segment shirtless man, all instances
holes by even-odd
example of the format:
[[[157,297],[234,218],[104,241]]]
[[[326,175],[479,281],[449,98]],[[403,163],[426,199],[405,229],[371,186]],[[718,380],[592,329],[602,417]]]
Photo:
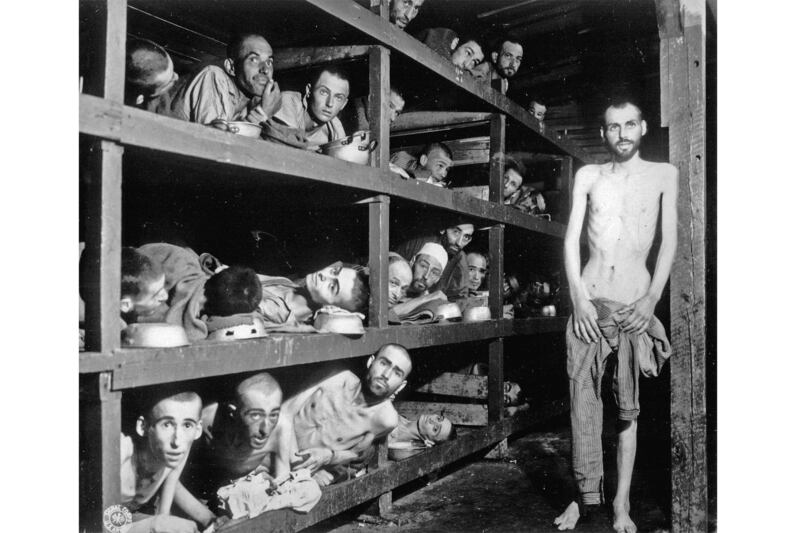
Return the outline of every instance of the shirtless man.
[[[368,359],[366,376],[361,380],[350,371],[340,372],[293,396],[282,405],[279,422],[273,434],[277,440],[275,446],[277,450],[275,475],[280,477],[290,470],[309,468],[320,486],[325,486],[334,481],[333,467],[346,465],[351,462],[364,460],[373,441],[389,434],[398,424],[400,419],[390,400],[405,387],[412,365],[408,352],[402,346],[387,343]]]
[[[663,329],[653,313],[668,278],[676,247],[678,170],[670,164],[648,162],[640,158],[639,145],[648,128],[640,109],[630,101],[621,100],[606,108],[601,134],[613,161],[602,165],[587,165],[578,171],[575,178],[572,209],[565,238],[565,265],[573,306],[572,329],[567,331],[568,360],[567,365],[570,382],[573,449],[573,469],[583,505],[601,505],[602,483],[602,453],[601,449],[602,413],[599,384],[602,376],[591,376],[590,367],[605,365],[605,358],[616,346],[631,343],[633,350],[619,350],[614,389],[620,408],[617,460],[618,484],[613,504],[615,532],[632,533],[637,529],[630,516],[629,492],[635,456],[638,407],[638,373],[640,360],[637,346],[656,347],[666,345],[656,369],[642,363],[641,372],[655,376],[670,350]],[[574,500],[554,522],[560,530],[573,529],[583,509]],[[659,221],[660,209],[662,241],[652,278],[645,265]],[[581,274],[579,239],[588,205],[588,224],[589,260]]]

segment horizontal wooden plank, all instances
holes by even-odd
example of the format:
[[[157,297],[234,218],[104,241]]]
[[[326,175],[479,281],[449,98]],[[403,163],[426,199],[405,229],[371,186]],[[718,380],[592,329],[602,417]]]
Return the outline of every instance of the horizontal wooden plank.
[[[354,337],[332,334],[276,334],[265,338],[228,342],[200,342],[186,347],[158,349],[122,349],[112,354],[80,353],[80,373],[92,373],[110,370],[114,372],[113,387],[121,389],[167,382],[199,378],[361,356],[370,354],[386,343],[398,343],[410,349],[455,343],[477,341],[515,334],[517,329],[534,333],[563,330],[565,319],[548,317],[520,320],[493,320],[480,323],[440,324],[421,326],[393,326],[386,328],[368,328],[362,337]]]
[[[362,57],[368,54],[372,46],[362,45],[349,46],[310,47],[300,48],[286,48],[275,50],[273,57],[274,70],[278,71],[294,68],[300,68],[325,63],[332,61]]]
[[[417,387],[416,392],[443,395],[462,397],[485,400],[487,398],[488,386],[488,380],[487,376],[482,376],[450,372],[444,372],[429,382]]]
[[[88,95],[80,95],[80,129],[81,133],[117,141],[123,144],[186,156],[218,164],[237,166],[253,170],[327,183],[401,198],[489,221],[513,225],[535,232],[563,239],[566,229],[563,224],[541,220],[506,206],[481,200],[414,180],[405,180],[391,172],[343,161],[326,156],[256,139],[246,138],[203,126],[153,114]],[[255,179],[266,179],[266,176],[256,175]]]
[[[443,443],[412,457],[389,464],[360,478],[323,488],[322,498],[307,515],[284,509],[266,513],[253,519],[229,522],[221,531],[225,533],[269,532],[282,533],[295,532],[338,514],[347,509],[375,498],[384,493],[463,458],[490,447],[512,434],[564,412],[568,405],[568,399],[559,399],[543,406],[538,409],[507,418],[485,427],[460,433],[457,439]]]
[[[456,425],[475,426],[485,426],[489,423],[488,408],[487,404],[470,404],[460,403],[438,402],[404,401],[402,402],[396,402],[396,408],[399,414],[409,419],[417,419],[420,415],[427,414],[441,414],[449,419]]]
[[[469,74],[460,69],[425,45],[388,22],[383,20],[369,10],[350,0],[305,0],[309,3],[357,29],[395,51],[405,56],[456,86],[480,98],[497,110],[507,115],[530,130],[531,134],[541,136],[553,150],[573,156],[586,163],[594,163],[596,159],[578,146],[568,141],[559,140],[550,132],[539,132],[539,122],[522,107],[491,87],[488,83],[475,79]]]
[[[455,125],[468,124],[473,124],[483,122],[489,123],[492,113],[447,111],[419,111],[400,114],[391,127],[393,135],[396,132],[407,132],[422,129],[427,130],[431,128],[444,129],[448,129]]]

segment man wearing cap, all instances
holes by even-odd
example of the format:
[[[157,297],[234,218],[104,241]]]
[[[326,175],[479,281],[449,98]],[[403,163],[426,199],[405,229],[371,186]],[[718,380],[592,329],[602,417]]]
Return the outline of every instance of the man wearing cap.
[[[448,299],[452,300],[467,297],[469,290],[469,279],[466,255],[463,249],[471,242],[474,232],[474,225],[470,223],[462,223],[441,229],[437,235],[429,235],[410,240],[397,247],[396,251],[406,258],[412,258],[420,252],[426,243],[437,243],[446,251],[447,259],[438,282],[428,290],[434,291],[439,290],[444,292]],[[413,286],[409,291],[414,291]]]
[[[441,277],[445,266],[448,262],[448,258],[447,253],[441,245],[433,242],[428,242],[423,245],[419,252],[414,255],[411,261],[412,281],[407,291],[407,295],[412,298],[428,294],[432,288],[438,283]]]

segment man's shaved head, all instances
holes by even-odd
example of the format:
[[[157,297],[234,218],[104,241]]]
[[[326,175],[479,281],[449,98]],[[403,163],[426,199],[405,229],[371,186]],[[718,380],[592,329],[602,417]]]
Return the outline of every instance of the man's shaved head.
[[[241,398],[243,394],[249,390],[258,390],[268,395],[269,395],[275,392],[281,392],[281,388],[277,381],[269,374],[265,372],[261,372],[244,380],[237,386],[236,391],[237,398]]]

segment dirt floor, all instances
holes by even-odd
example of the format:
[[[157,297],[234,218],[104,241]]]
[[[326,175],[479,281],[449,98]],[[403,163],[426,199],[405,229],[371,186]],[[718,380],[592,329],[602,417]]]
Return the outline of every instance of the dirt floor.
[[[437,479],[430,477],[395,491],[391,520],[375,520],[364,507],[323,522],[306,531],[340,533],[354,532],[367,533],[393,531],[436,532],[452,531],[475,532],[522,532],[557,531],[552,522],[568,501],[571,479],[569,426],[567,417],[561,417],[545,427],[510,440],[506,459],[490,460],[478,456],[440,471]],[[640,421],[639,449],[632,486],[632,517],[641,532],[668,531],[669,490],[670,480],[668,470],[652,451],[663,449],[662,435],[655,431],[643,431]],[[604,429],[604,438],[607,499],[612,499],[616,481],[613,477],[616,445],[613,425]],[[612,532],[610,513],[601,511],[578,525],[576,532]]]

